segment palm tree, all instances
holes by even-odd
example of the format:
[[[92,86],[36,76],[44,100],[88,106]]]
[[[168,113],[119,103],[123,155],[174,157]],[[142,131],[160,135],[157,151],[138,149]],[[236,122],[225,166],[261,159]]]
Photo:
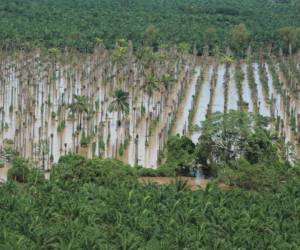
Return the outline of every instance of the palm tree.
[[[126,116],[129,112],[129,93],[120,89],[118,89],[114,91],[113,95],[113,99],[109,106],[109,111],[111,112],[115,111],[117,112],[118,126],[122,125],[121,124],[121,118],[122,114],[126,114]]]
[[[170,74],[164,74],[161,79],[161,83],[163,84],[164,90],[165,90],[167,95],[169,95],[170,91],[171,88],[174,82],[174,80]]]
[[[163,75],[160,80],[160,81],[162,85],[161,96],[159,106],[159,112],[161,112],[164,105],[165,99],[169,97],[167,96],[170,96],[171,88],[175,81],[173,77],[170,74],[166,73],[167,74],[163,74]]]
[[[73,103],[69,105],[69,108],[73,115],[78,114],[79,130],[81,130],[82,121],[82,117],[84,113],[88,113],[89,111],[89,103],[88,98],[89,97],[85,96],[74,95],[73,98]]]
[[[159,82],[157,78],[154,74],[150,74],[146,77],[144,85],[141,87],[147,95],[148,97],[148,105],[147,103],[148,109],[148,113],[150,110],[150,102],[153,95],[155,91],[159,90]]]

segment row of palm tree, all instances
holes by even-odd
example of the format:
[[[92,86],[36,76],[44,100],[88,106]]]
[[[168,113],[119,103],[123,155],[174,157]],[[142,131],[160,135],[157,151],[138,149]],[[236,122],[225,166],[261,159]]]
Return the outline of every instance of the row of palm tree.
[[[1,82],[0,95],[1,141],[14,138],[14,148],[26,156],[32,156],[37,161],[41,162],[43,158],[52,156],[55,162],[59,156],[69,151],[79,152],[82,146],[87,149],[86,156],[119,157],[120,150],[124,153],[124,157],[130,158],[129,152],[126,148],[133,144],[137,134],[144,150],[152,151],[151,146],[163,148],[162,143],[170,132],[170,127],[176,122],[177,110],[190,83],[193,68],[195,64],[195,55],[189,55],[184,46],[168,49],[162,48],[155,52],[150,48],[146,48],[134,53],[131,44],[124,41],[119,41],[114,50],[110,52],[101,47],[97,48],[93,54],[82,54],[72,51],[59,54],[56,50],[50,51],[47,55],[37,50],[29,53],[22,52],[11,55],[3,53],[0,63],[0,72]],[[295,96],[291,96],[297,84],[297,67],[292,67],[297,63],[282,59],[280,70],[287,80],[283,99],[288,114],[294,114],[288,119],[297,126],[296,120],[297,108]],[[211,83],[211,102],[207,110],[207,114],[212,113],[213,98],[217,98],[214,93],[217,75],[217,59],[214,64],[214,72]],[[253,66],[251,61],[248,65],[248,76],[253,95],[256,91],[253,84]],[[268,73],[265,65],[260,76],[264,77]],[[270,72],[277,71],[275,66],[270,65]],[[50,150],[42,150],[44,144],[49,145]],[[275,77],[274,85],[279,84]],[[241,91],[237,90],[241,99]],[[253,97],[253,104],[257,103]],[[146,144],[149,149],[144,148]]]
[[[169,96],[173,83],[183,69],[183,59],[179,58],[185,54],[177,52],[175,48],[170,51],[164,48],[157,52],[149,48],[145,48],[137,54],[133,54],[132,44],[122,40],[117,43],[115,48],[111,53],[99,46],[92,55],[83,54],[73,51],[69,51],[62,53],[54,49],[47,54],[37,51],[3,56],[1,63],[1,76],[3,80],[4,87],[1,92],[3,104],[1,111],[2,121],[1,125],[2,131],[8,130],[12,133],[16,132],[18,136],[16,147],[25,155],[30,155],[34,152],[28,151],[25,136],[29,132],[31,144],[35,146],[45,140],[50,144],[51,134],[53,134],[54,148],[54,159],[57,154],[55,145],[58,137],[59,155],[66,151],[80,151],[80,140],[86,144],[86,137],[96,146],[95,150],[109,156],[114,156],[111,152],[116,152],[117,145],[113,140],[119,138],[119,145],[132,136],[131,126],[137,127],[141,120],[153,113],[153,117],[159,116],[164,108],[164,104]],[[133,110],[136,114],[135,124],[131,124]],[[117,123],[118,136],[114,136],[115,122]],[[107,149],[112,146],[116,150]],[[73,138],[70,144],[69,137]],[[103,145],[106,144],[103,153]],[[42,152],[38,153],[42,158]],[[72,127],[70,136],[70,127]]]

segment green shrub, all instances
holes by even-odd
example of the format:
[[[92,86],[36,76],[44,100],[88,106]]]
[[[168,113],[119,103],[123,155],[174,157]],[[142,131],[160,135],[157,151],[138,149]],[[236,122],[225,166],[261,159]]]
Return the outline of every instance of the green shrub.
[[[91,143],[92,137],[90,136],[86,136],[84,132],[83,132],[81,137],[80,142],[81,147],[89,147],[87,146]]]
[[[42,183],[45,181],[45,177],[42,171],[35,166],[32,165],[30,161],[27,160],[22,157],[18,156],[13,161],[12,167],[8,170],[8,180],[13,181],[19,182],[20,183],[24,183],[32,185],[34,185]]]
[[[27,182],[28,180],[30,170],[29,169],[29,162],[23,158],[21,157],[17,157],[13,162],[13,163],[12,167],[8,170],[8,179],[11,180],[23,183]]]

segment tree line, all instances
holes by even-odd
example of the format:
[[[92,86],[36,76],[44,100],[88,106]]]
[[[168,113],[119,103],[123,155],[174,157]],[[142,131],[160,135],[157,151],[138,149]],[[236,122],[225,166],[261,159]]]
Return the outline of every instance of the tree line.
[[[120,39],[131,40],[135,48],[145,44],[150,44],[155,47],[159,44],[177,44],[183,41],[195,46],[201,52],[205,46],[209,46],[212,51],[224,50],[228,47],[240,53],[243,48],[249,45],[255,50],[269,45],[276,49],[282,47],[287,52],[291,46],[295,49],[299,47],[299,28],[300,23],[299,12],[300,8],[298,1],[243,1],[239,0],[191,1],[126,0],[118,1],[103,0],[99,1],[93,0],[83,1],[59,0],[42,2],[37,0],[29,1],[14,0],[14,1],[5,0],[0,2],[1,26],[0,40],[2,47],[24,49],[37,47],[58,48],[62,49],[66,47],[78,49],[82,51],[91,51],[101,39],[107,48],[114,47],[115,42]]]

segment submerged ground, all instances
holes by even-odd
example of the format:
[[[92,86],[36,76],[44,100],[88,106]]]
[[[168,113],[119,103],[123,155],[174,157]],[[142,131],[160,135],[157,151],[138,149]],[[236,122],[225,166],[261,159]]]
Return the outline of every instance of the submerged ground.
[[[170,135],[187,135],[195,144],[199,140],[201,123],[212,113],[218,112],[225,113],[231,110],[242,110],[262,115],[269,118],[271,122],[269,128],[283,136],[286,141],[296,146],[299,120],[297,115],[299,111],[297,88],[300,80],[298,55],[291,58],[266,57],[259,59],[236,60],[226,62],[221,58],[198,57],[187,54],[183,56],[174,51],[164,51],[152,52],[154,56],[170,57],[145,64],[144,59],[129,63],[115,62],[113,56],[117,49],[111,52],[104,50],[90,54],[74,54],[60,55],[67,60],[62,61],[37,54],[20,54],[16,58],[9,56],[2,60],[2,75],[5,81],[1,82],[0,98],[1,118],[0,149],[12,147],[26,157],[30,158],[47,169],[63,155],[70,152],[79,153],[87,157],[110,157],[120,159],[132,165],[141,165],[145,167],[155,168],[160,164],[165,145]],[[114,94],[117,90],[126,95],[124,100]],[[126,60],[134,61],[135,55],[128,52]]]

